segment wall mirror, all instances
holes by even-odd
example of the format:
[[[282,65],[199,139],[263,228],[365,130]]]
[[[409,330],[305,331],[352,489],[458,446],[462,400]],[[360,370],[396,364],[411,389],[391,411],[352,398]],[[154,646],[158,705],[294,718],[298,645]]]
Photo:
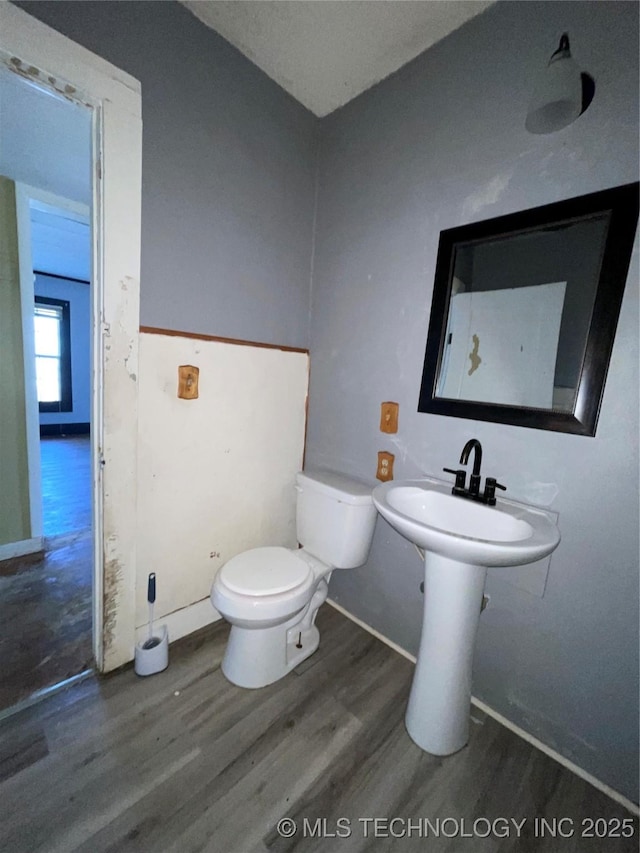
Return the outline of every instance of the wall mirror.
[[[638,182],[441,232],[437,260],[429,328],[418,411],[594,436],[638,219]]]

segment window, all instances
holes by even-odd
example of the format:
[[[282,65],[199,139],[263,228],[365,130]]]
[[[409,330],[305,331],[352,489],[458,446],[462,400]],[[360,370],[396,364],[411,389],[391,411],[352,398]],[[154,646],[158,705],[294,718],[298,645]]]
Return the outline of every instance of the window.
[[[41,412],[72,411],[70,332],[70,302],[37,296],[35,301],[34,320],[37,395]]]

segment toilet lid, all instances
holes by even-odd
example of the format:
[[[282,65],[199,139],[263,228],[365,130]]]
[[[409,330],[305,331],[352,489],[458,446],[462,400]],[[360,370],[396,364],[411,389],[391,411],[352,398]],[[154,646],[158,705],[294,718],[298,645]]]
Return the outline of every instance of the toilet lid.
[[[247,551],[234,557],[223,566],[220,573],[221,580],[233,591],[242,594],[260,596],[287,592],[306,582],[312,574],[308,565],[289,550],[282,547],[264,547]]]

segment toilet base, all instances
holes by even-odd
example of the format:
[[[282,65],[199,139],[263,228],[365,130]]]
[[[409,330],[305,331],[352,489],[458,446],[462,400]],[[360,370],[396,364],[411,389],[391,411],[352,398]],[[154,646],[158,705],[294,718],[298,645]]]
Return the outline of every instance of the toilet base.
[[[258,630],[232,626],[221,667],[224,675],[232,683],[240,687],[253,689],[266,686],[279,680],[316,651],[319,645],[319,630],[313,625],[306,630],[300,631],[302,625],[299,623],[290,628],[285,624]]]
[[[230,633],[221,667],[226,678],[235,685],[246,688],[260,688],[278,681],[317,650],[319,643],[319,632],[315,625],[315,619],[319,608],[327,597],[330,572],[325,577],[320,579],[307,605],[284,622],[270,627],[248,628],[243,625],[233,624]]]

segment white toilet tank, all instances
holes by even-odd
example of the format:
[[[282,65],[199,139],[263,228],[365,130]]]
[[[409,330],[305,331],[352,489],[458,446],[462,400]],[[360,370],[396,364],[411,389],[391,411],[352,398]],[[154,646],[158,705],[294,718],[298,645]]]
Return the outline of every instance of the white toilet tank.
[[[320,470],[297,473],[297,538],[304,549],[325,563],[335,568],[352,568],[362,565],[366,560],[371,546],[377,513],[371,497],[372,487],[362,482],[332,471]]]

